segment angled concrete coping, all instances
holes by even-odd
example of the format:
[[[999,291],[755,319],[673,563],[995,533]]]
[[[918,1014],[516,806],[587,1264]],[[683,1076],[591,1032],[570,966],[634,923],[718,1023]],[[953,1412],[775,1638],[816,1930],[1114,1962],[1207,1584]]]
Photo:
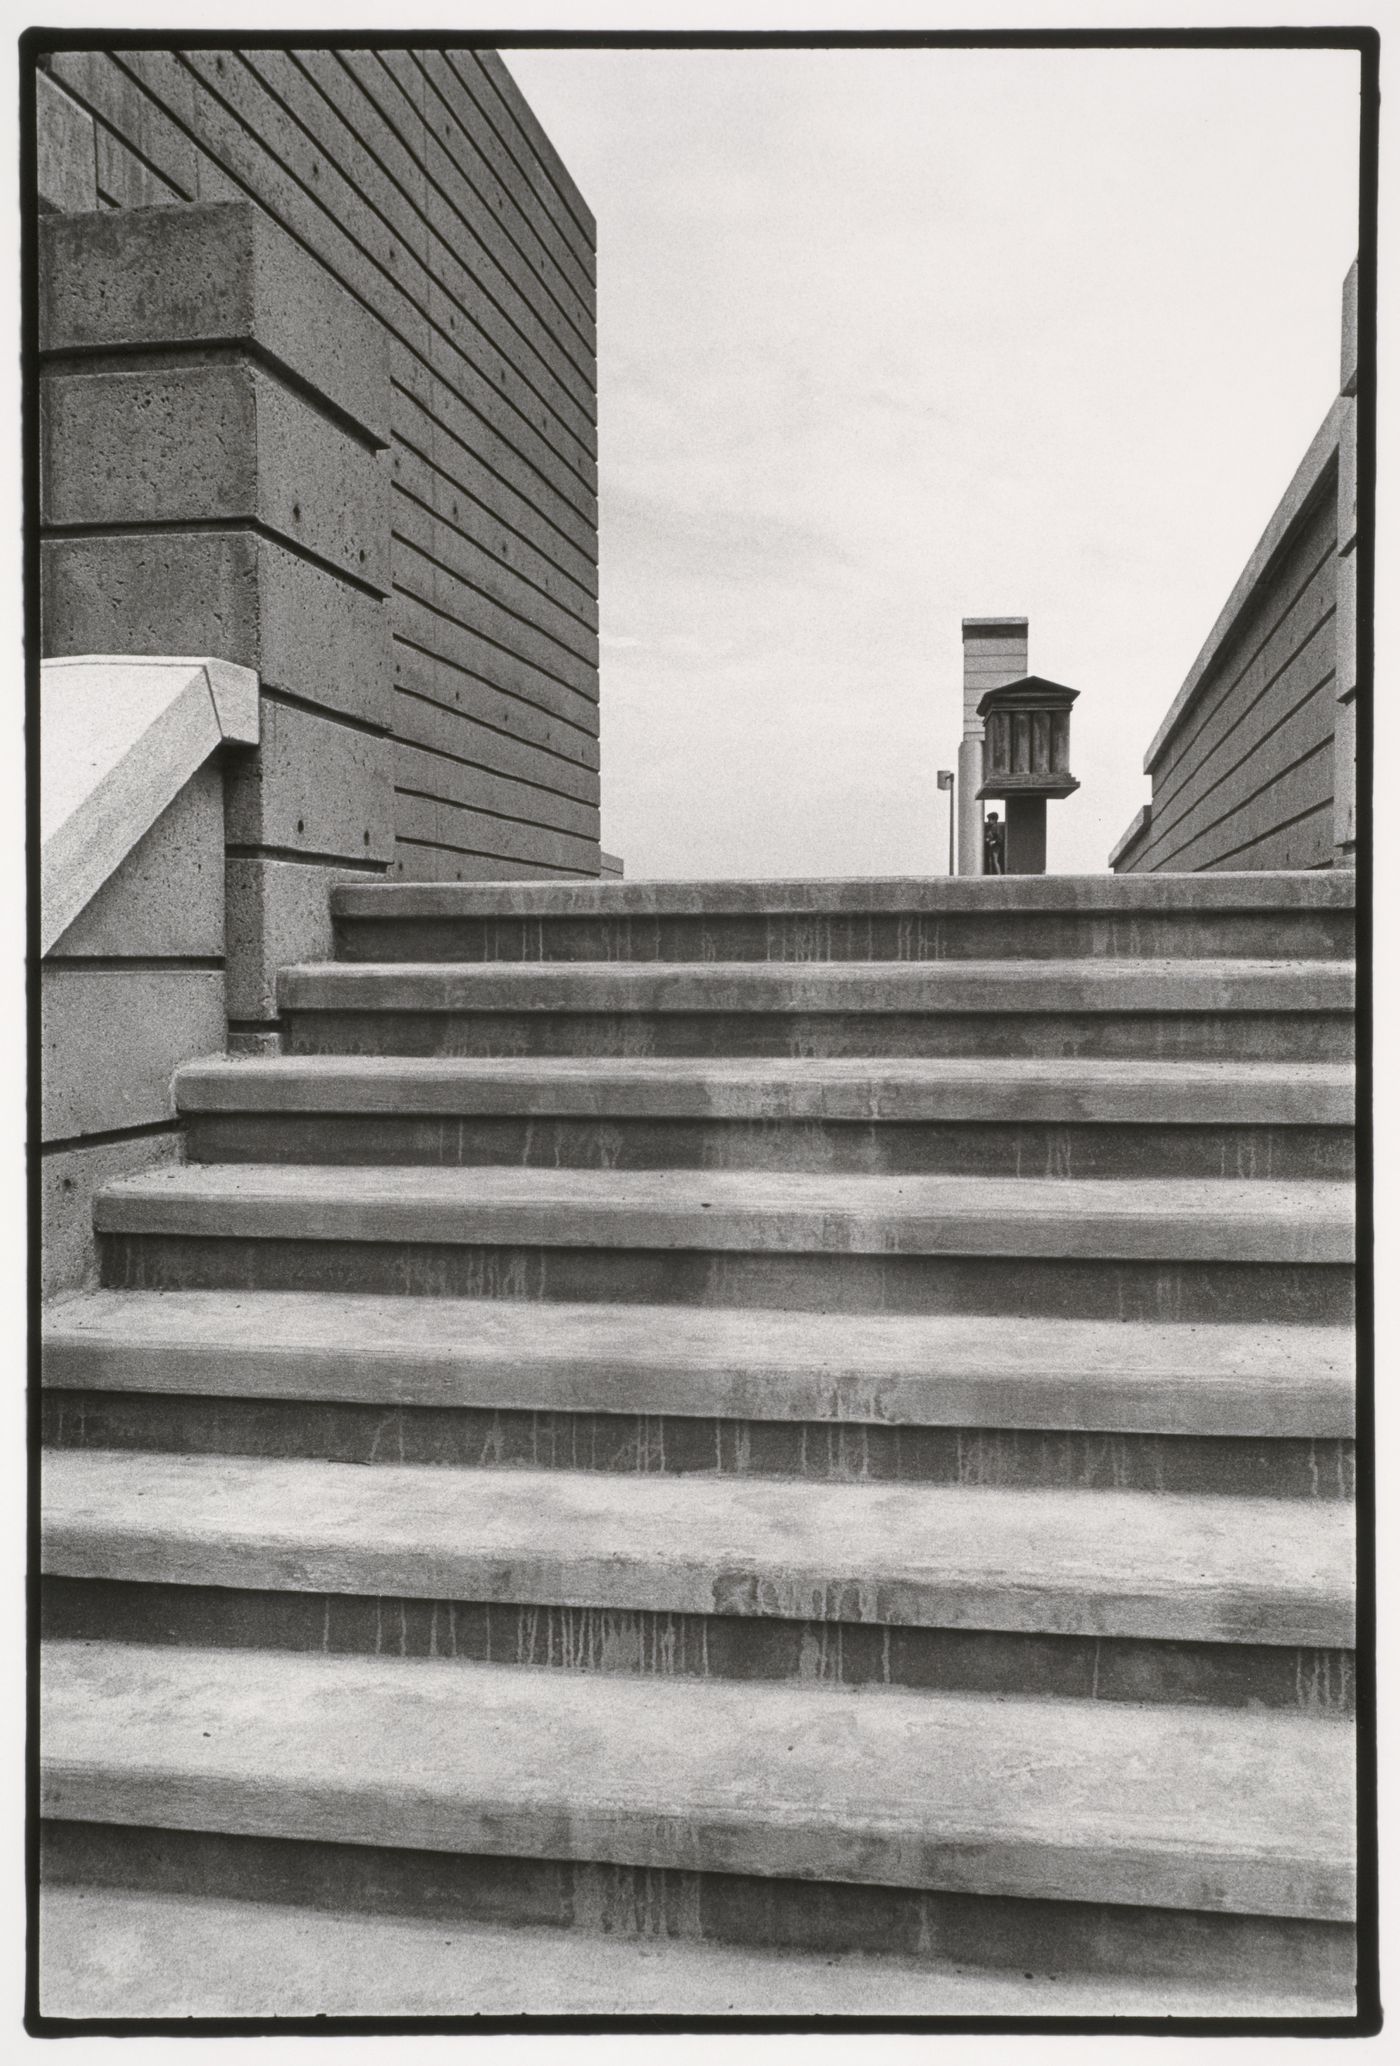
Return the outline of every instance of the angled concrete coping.
[[[1200,690],[1240,616],[1314,496],[1329,467],[1337,461],[1345,403],[1341,397],[1332,404],[1267,525],[1260,540],[1144,756],[1143,769],[1150,776]]]
[[[207,758],[222,742],[255,745],[259,736],[258,677],[251,669],[215,658],[84,655],[43,661],[41,672],[40,735],[41,953],[50,948]]]
[[[1149,801],[1138,810],[1126,831],[1120,838],[1110,853],[1107,863],[1111,871],[1147,831],[1152,821],[1152,805]]]

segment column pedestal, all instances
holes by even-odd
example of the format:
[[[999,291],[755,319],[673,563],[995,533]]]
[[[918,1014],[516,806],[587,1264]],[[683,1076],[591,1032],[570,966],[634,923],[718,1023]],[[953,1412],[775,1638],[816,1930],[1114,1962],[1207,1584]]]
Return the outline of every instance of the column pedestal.
[[[1013,796],[1005,801],[1006,840],[1005,845],[1005,870],[1008,875],[1044,874],[1046,870],[1046,799],[1042,796]]]

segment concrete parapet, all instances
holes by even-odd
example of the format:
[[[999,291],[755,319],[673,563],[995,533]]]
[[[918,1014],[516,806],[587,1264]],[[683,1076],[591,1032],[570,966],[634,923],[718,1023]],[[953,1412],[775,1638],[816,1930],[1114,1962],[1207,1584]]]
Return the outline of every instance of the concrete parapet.
[[[41,517],[46,526],[105,528],[118,523],[251,523],[352,580],[383,594],[388,586],[387,475],[374,452],[253,361],[231,356],[214,362],[123,370],[53,370],[43,376],[41,399]]]
[[[220,203],[93,213],[42,225],[39,346],[44,353],[147,351],[154,347],[243,345],[314,391],[319,400],[345,416],[376,449],[388,444],[389,379],[387,343],[381,324],[252,203]]]
[[[181,652],[198,650],[205,631],[211,649],[255,670],[265,688],[290,692],[324,710],[387,729],[391,720],[392,665],[388,615],[378,597],[348,585],[334,573],[249,528],[215,530],[88,533],[48,538],[42,546],[41,593],[44,651],[55,655],[106,651]]]
[[[385,871],[393,858],[392,670],[389,619],[389,349],[383,324],[253,202],[216,202],[56,217],[42,226],[40,296],[43,639],[48,654],[214,652],[258,671],[264,692],[262,750],[228,775],[229,1009],[236,1020],[272,1019],[274,962],[311,956],[328,944],[325,858]],[[311,856],[315,895],[287,895],[286,854]]]

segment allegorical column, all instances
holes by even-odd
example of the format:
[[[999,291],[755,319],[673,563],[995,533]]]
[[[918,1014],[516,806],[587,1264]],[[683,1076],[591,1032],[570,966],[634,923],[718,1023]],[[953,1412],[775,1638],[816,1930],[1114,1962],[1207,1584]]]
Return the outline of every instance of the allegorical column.
[[[983,720],[978,713],[978,704],[987,691],[1024,677],[1028,671],[1028,619],[1024,617],[963,618],[962,623],[964,666],[963,691],[963,734],[958,753],[958,818],[957,873],[974,876],[983,873],[983,805],[976,794],[982,785]]]

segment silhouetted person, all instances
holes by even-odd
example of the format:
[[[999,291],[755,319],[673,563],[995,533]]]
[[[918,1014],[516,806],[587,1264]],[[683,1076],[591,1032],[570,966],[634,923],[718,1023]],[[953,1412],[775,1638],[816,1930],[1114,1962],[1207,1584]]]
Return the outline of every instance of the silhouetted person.
[[[997,812],[989,812],[984,824],[983,854],[983,872],[987,875],[1005,875],[1005,826],[1000,822]]]

